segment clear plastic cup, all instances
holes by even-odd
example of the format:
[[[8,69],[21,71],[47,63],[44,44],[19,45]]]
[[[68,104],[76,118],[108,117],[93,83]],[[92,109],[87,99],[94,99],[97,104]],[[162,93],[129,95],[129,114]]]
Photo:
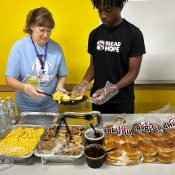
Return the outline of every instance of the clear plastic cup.
[[[99,168],[103,165],[105,156],[106,155],[105,150],[104,150],[102,145],[100,144],[90,144],[86,146],[84,151],[84,155],[85,155],[88,166],[92,168]]]
[[[103,140],[105,136],[104,130],[99,128],[95,128],[96,132],[99,133],[97,138],[95,135],[95,133],[93,129],[91,128],[90,128],[86,130],[84,136],[85,134],[86,143],[89,144],[95,143],[100,144],[104,143],[103,142]]]

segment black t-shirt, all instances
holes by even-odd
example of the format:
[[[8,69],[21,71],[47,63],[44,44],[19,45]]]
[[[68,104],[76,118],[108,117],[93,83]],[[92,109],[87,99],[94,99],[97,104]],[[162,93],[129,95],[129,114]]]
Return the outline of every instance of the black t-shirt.
[[[111,29],[107,28],[102,24],[91,32],[89,36],[88,48],[88,52],[93,56],[94,68],[95,73],[94,78],[94,85],[91,91],[91,94],[100,88],[104,87],[107,81],[108,81],[114,84],[120,80],[129,70],[129,57],[139,56],[145,53],[145,48],[143,36],[140,30],[135,26],[124,19],[118,26]],[[120,90],[118,94],[110,100],[109,99],[108,103],[119,103],[128,102],[134,100],[134,82],[128,86]]]

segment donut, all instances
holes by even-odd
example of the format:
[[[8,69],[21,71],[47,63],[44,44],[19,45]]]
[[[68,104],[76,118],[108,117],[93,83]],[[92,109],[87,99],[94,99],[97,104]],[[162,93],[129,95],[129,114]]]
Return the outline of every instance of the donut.
[[[158,149],[158,153],[160,156],[167,157],[171,157],[175,156],[175,147],[174,143],[170,140],[168,141],[156,142],[155,145],[156,145]]]
[[[143,162],[149,163],[154,162],[157,158],[157,156],[145,156],[144,154],[144,158]]]
[[[158,131],[154,132],[151,132],[150,135],[153,142],[157,142],[164,141],[162,142],[169,140],[169,139],[165,133]]]
[[[143,154],[143,155],[148,157],[155,156],[156,155],[158,151],[156,146],[155,146],[153,142],[149,141],[145,141],[147,140],[143,141],[139,141],[138,143],[138,146],[140,150]]]
[[[126,143],[122,145],[122,149],[123,151],[122,155],[128,157],[128,159],[132,160],[135,159],[140,159],[140,158],[142,154],[138,148],[138,147],[134,145],[129,143]]]
[[[139,131],[135,133],[135,137],[137,140],[138,141],[143,141],[141,140],[145,141],[146,140],[151,141],[152,140],[150,136],[147,132],[143,131]]]
[[[135,135],[124,135],[124,137],[127,143],[136,144],[137,144],[137,140]]]
[[[107,153],[106,155],[108,158],[115,159],[120,156],[122,155],[122,150],[120,144],[113,141],[114,142],[108,142],[108,144],[104,145],[103,145],[105,150],[108,150],[114,148],[118,148],[115,150]]]
[[[168,128],[170,129],[166,129],[165,132],[167,136],[167,137],[171,139],[171,138],[175,137],[175,128]]]
[[[173,157],[169,157],[157,156],[157,160],[158,160],[163,163],[169,164],[175,162],[175,158]]]

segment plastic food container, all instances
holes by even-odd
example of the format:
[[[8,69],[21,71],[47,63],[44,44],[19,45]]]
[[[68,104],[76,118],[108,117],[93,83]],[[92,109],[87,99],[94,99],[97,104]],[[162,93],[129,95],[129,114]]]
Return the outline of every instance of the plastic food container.
[[[105,136],[104,130],[99,128],[95,128],[97,133],[99,134],[96,136],[94,130],[91,128],[90,128],[86,130],[84,136],[85,134],[86,143],[89,144],[93,143],[102,144],[103,142],[103,140]]]
[[[88,166],[92,168],[99,168],[103,165],[105,156],[106,155],[105,150],[104,150],[102,145],[98,144],[90,144],[86,146],[84,151],[84,155],[85,155]]]

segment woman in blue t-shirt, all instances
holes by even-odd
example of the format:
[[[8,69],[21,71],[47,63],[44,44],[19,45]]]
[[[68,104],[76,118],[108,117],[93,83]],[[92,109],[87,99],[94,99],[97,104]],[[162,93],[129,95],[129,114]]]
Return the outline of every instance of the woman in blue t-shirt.
[[[42,7],[41,8],[37,8],[30,11],[27,16],[26,21],[24,32],[29,34],[16,42],[11,49],[8,60],[6,71],[6,82],[8,86],[15,90],[15,96],[16,102],[19,112],[28,111],[36,111],[55,112],[59,112],[59,106],[51,97],[43,95],[42,93],[38,93],[43,91],[49,94],[52,94],[56,91],[61,91],[67,94],[67,92],[64,88],[68,71],[67,70],[65,59],[60,45],[51,39],[49,39],[55,24],[51,13],[46,8]]]

